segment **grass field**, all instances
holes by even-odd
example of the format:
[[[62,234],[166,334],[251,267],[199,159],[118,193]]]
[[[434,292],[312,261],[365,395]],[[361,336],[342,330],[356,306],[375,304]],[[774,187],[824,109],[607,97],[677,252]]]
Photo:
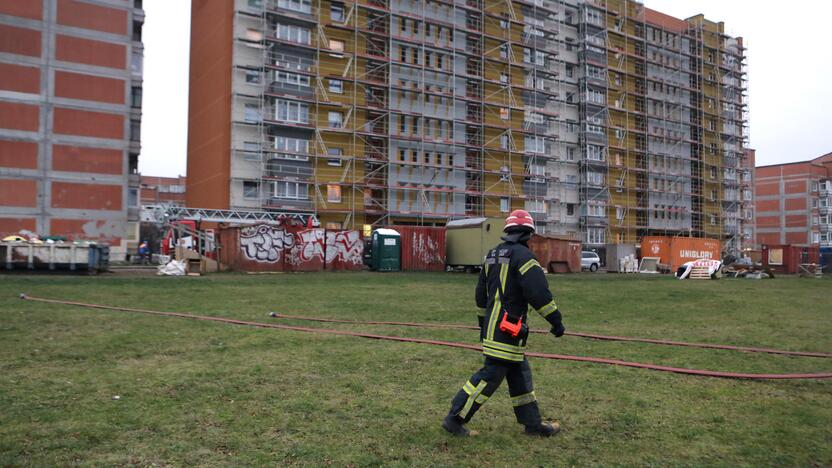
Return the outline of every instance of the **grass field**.
[[[265,321],[269,311],[343,318],[476,324],[473,302],[474,276],[461,274],[345,274],[221,275],[200,278],[0,276],[0,465],[191,465],[222,466],[265,465],[362,466],[385,465],[556,466],[620,465],[825,466],[832,464],[832,381],[742,381],[702,378],[576,362],[531,360],[543,416],[561,421],[563,432],[549,441],[526,437],[515,423],[504,384],[468,426],[481,434],[471,439],[452,439],[439,427],[453,394],[480,365],[482,357],[473,351],[102,311],[20,301],[17,294]],[[575,331],[827,352],[832,351],[832,281],[789,278],[766,280],[677,281],[667,277],[586,275],[549,277],[569,331]],[[750,372],[816,372],[832,370],[832,360],[766,355],[532,335],[529,350],[614,358],[684,367]],[[378,327],[362,327],[377,333],[476,342],[474,331]],[[532,325],[542,327],[545,321],[535,316]]]

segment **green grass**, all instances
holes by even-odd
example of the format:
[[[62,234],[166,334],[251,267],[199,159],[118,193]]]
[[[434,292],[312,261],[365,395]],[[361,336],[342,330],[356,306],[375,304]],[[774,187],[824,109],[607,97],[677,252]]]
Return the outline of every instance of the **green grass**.
[[[343,318],[475,324],[472,274],[345,274],[221,275],[200,278],[0,276],[0,465],[217,465],[355,465],[574,466],[611,465],[827,466],[832,463],[832,381],[742,381],[702,378],[576,362],[532,360],[536,390],[545,417],[560,420],[564,432],[550,441],[525,437],[515,422],[504,384],[469,425],[481,434],[473,439],[451,439],[439,426],[453,394],[482,363],[480,354],[465,350],[237,326],[20,301],[18,294],[266,321],[268,311]],[[766,280],[676,281],[670,277],[587,275],[549,277],[569,330],[597,333],[832,352],[832,281],[789,278]],[[765,355],[533,335],[529,350],[614,358],[676,366],[748,372],[832,372],[832,360]],[[476,342],[473,331],[363,327],[377,333]],[[543,327],[543,320],[534,316],[532,326]],[[307,326],[328,327],[332,325],[295,322]]]

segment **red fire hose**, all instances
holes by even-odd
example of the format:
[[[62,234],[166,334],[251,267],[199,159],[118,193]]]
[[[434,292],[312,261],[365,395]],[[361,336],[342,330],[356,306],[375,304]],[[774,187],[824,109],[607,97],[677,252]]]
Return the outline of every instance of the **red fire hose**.
[[[353,332],[331,329],[322,329],[244,321],[240,320],[220,317],[202,316],[190,314],[111,306],[33,297],[21,294],[21,299],[46,303],[75,306],[88,308],[184,318],[263,328],[267,328],[358,337],[373,339],[451,347],[482,351],[479,346],[462,343],[414,338],[390,336]],[[779,379],[827,379],[832,378],[832,372],[804,374],[763,374],[737,373],[680,368],[602,358],[563,355],[543,353],[527,352],[526,356],[548,359],[587,362],[638,368],[700,376],[740,379],[758,380]]]
[[[611,336],[573,332],[566,332],[565,335],[573,336],[591,339],[611,341],[637,342],[673,346],[694,347],[698,348],[728,350],[747,352],[797,356],[805,357],[832,358],[832,354],[820,352],[792,351],[766,348],[748,347],[702,343],[694,343],[633,337]],[[479,327],[459,324],[418,323],[387,321],[358,321],[311,317],[297,316],[278,313],[271,313],[272,318],[279,318],[306,321],[360,325],[384,325],[429,328],[479,330]],[[549,330],[537,329],[531,329],[530,333],[548,334]]]

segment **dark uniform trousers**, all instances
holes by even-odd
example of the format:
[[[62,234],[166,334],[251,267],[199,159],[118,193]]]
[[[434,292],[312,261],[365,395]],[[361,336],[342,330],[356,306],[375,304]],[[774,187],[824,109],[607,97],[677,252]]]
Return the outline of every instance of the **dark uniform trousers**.
[[[453,399],[450,414],[459,416],[465,423],[469,422],[478,409],[492,396],[505,378],[508,382],[509,392],[517,421],[521,424],[529,426],[534,426],[541,423],[541,416],[533,389],[531,369],[527,360],[516,362],[504,361],[486,356],[483,367],[473,375]]]

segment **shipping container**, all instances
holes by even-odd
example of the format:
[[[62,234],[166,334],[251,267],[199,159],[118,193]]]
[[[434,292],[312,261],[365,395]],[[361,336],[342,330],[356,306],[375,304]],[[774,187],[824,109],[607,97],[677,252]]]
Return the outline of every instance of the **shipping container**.
[[[488,251],[501,243],[505,222],[504,218],[470,218],[448,222],[446,226],[446,264],[451,267],[464,267],[468,269],[480,268]]]
[[[540,235],[533,235],[528,244],[531,251],[533,252],[541,266],[547,271],[551,273],[579,273],[581,270],[581,242],[571,239]]]
[[[670,264],[671,272],[674,272],[686,262],[702,259],[711,260],[721,260],[721,243],[718,239],[698,238],[674,237],[671,242],[671,257]]]
[[[776,273],[787,274],[795,274],[800,273],[800,264],[819,264],[820,260],[820,250],[818,246],[810,246],[778,245],[768,244],[762,246],[762,264]]]
[[[21,269],[38,270],[60,270],[93,273],[103,272],[109,270],[109,246],[92,243],[77,244],[73,243],[44,243],[14,242],[0,242],[0,258],[4,263],[7,270]]]
[[[703,238],[644,236],[641,243],[641,258],[648,257],[659,257],[659,263],[669,266],[670,271],[675,271],[686,262],[700,259],[721,260],[721,242],[716,239]]]
[[[401,271],[444,271],[446,258],[446,229],[442,227],[397,226],[389,226],[401,234]]]

